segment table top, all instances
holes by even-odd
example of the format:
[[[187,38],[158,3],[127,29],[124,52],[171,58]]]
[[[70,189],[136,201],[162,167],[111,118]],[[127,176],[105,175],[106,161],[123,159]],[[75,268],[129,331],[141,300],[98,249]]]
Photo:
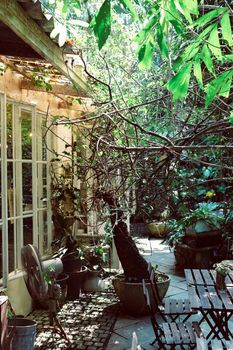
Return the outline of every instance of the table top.
[[[214,270],[200,269],[185,269],[185,275],[186,281],[188,285],[198,285],[211,286],[215,286],[216,282],[216,271]],[[233,287],[233,271],[226,276],[226,277],[225,281],[226,285],[232,285]]]
[[[226,286],[226,289],[222,290],[218,290],[215,286],[193,285],[188,285],[188,291],[191,308],[195,310],[206,310],[228,312],[233,313],[233,286]]]

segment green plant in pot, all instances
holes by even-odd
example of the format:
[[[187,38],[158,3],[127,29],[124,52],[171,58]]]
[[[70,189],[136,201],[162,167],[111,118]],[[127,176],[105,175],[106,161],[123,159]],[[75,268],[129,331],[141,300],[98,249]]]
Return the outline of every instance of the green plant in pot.
[[[85,281],[83,285],[83,291],[99,291],[105,289],[105,286],[103,281],[101,277],[100,276],[103,271],[105,251],[103,245],[99,244],[99,245],[90,246],[86,246],[84,249],[84,259],[88,269]]]
[[[86,276],[87,267],[83,265],[84,258],[82,249],[79,245],[77,240],[72,236],[70,235],[65,238],[66,241],[65,246],[61,251],[60,257],[61,257],[63,264],[63,270],[69,277],[67,281],[67,298],[70,300],[74,300],[79,297],[80,291]]]
[[[225,279],[228,273],[230,273],[233,269],[233,264],[229,261],[225,260],[227,261],[223,261],[214,265],[214,268],[216,272],[216,285],[217,289],[221,290],[225,289]]]

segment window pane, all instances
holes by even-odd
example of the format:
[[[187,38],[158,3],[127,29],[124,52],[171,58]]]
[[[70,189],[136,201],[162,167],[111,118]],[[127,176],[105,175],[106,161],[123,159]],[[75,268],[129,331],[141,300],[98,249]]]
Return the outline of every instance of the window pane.
[[[23,238],[23,244],[25,245],[29,244],[33,244],[33,222],[32,217],[28,217],[30,218],[24,218],[23,221],[23,233],[24,231]]]
[[[47,165],[45,164],[38,164],[37,167],[38,189],[37,187],[38,193],[38,205],[37,203],[38,208],[43,208],[47,207]]]
[[[47,138],[46,129],[46,118],[41,114],[37,114],[37,160],[41,161],[46,161],[47,159],[47,147],[46,142]]]
[[[2,236],[3,238],[2,234],[3,235],[2,227],[0,224],[0,279],[2,278],[3,266],[3,262],[2,258],[3,259],[2,244]]]
[[[1,174],[2,176],[1,171],[1,161],[0,164],[0,223],[2,220],[2,191],[1,178]],[[1,241],[1,236],[0,239]],[[0,253],[1,255],[1,250]]]
[[[22,191],[23,195],[23,211],[28,211],[32,210],[32,164],[30,163],[23,163],[22,166],[22,181],[23,187]]]
[[[8,159],[12,159],[13,157],[13,120],[13,107],[11,103],[7,103],[6,109],[7,113],[7,157]]]
[[[32,157],[32,119],[31,112],[23,110],[21,112],[21,127],[22,147],[22,159],[31,159]]]
[[[8,162],[7,165],[7,174],[8,188],[7,192],[8,202],[8,217],[13,217],[15,213],[14,212],[14,192],[13,175],[13,164],[12,162]]]
[[[8,256],[9,272],[15,271],[14,270],[15,255],[14,248],[14,242],[15,244],[14,235],[14,224],[12,220],[8,220]]]
[[[38,229],[39,235],[42,240],[43,244],[43,253],[45,253],[48,247],[48,234],[47,217],[47,211],[45,210],[38,212]]]

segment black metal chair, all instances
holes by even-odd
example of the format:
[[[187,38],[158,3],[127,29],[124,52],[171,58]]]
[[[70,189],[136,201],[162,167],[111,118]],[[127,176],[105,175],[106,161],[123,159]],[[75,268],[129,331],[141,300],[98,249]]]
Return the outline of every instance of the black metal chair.
[[[188,345],[189,350],[196,349],[196,339],[204,337],[198,322],[182,322],[178,323],[174,322],[164,322],[160,324],[157,320],[156,315],[160,315],[164,321],[165,317],[158,307],[158,300],[153,298],[153,293],[149,293],[146,284],[145,280],[143,280],[143,291],[147,306],[150,312],[151,321],[155,336],[155,340],[153,341],[152,345],[157,345],[161,349],[167,350],[167,346],[171,349],[175,349],[178,345],[179,349],[186,350]]]

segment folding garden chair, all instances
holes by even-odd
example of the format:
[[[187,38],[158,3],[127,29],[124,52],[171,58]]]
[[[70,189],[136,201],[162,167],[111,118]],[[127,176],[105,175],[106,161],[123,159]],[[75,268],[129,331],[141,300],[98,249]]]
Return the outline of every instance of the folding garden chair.
[[[189,299],[183,299],[165,298],[164,303],[162,301],[159,295],[156,279],[155,281],[155,272],[150,262],[148,265],[148,272],[151,288],[154,299],[158,301],[158,307],[163,318],[163,320],[167,321],[169,319],[173,321],[176,321],[178,317],[183,316],[182,322],[186,322],[192,315],[198,313],[193,311],[192,312]]]
[[[212,341],[208,344],[207,340],[202,338],[198,338],[197,341],[197,350],[232,350],[233,348],[233,341],[223,340],[216,340],[218,339],[210,340]]]
[[[158,313],[164,320],[164,315],[160,311],[157,300],[151,300],[151,295],[149,293],[144,279],[143,282],[143,292],[145,297],[146,303],[149,309],[150,313],[151,321],[155,336],[155,339],[152,344],[153,345],[155,344],[159,346],[159,349],[167,349],[167,345],[171,349],[175,349],[178,345],[179,349],[187,349],[187,345],[190,350],[196,348],[196,338],[202,338],[203,336],[201,329],[198,322],[184,322],[180,323],[172,322],[164,322],[161,324],[158,323],[156,316]]]

